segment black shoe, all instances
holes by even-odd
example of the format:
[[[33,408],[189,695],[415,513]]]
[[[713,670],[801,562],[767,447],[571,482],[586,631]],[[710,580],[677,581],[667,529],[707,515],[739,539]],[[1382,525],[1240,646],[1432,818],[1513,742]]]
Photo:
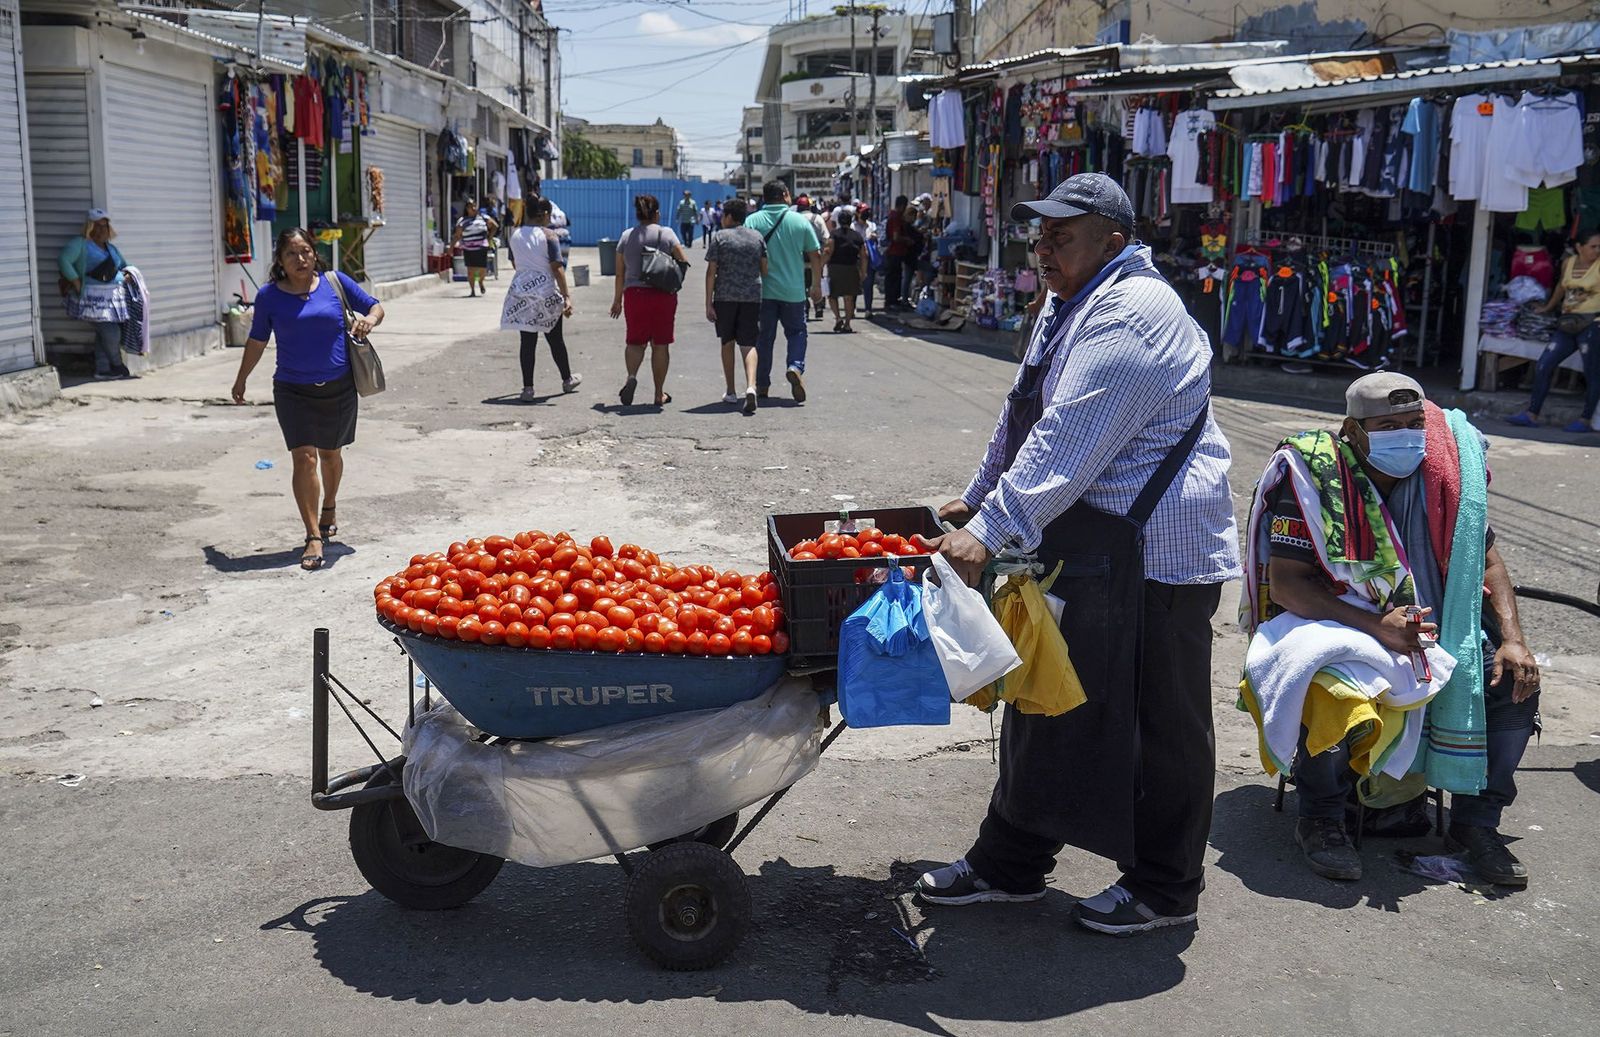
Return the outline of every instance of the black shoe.
[[[1362,862],[1359,854],[1351,844],[1341,821],[1333,818],[1302,818],[1296,821],[1295,837],[1311,870],[1326,878],[1343,881],[1359,880],[1362,875]]]
[[[757,399],[757,394],[752,390],[745,393],[742,412],[746,416],[755,415],[758,406]]]
[[[1178,915],[1160,915],[1134,897],[1130,892],[1119,885],[1113,884],[1099,894],[1079,902],[1073,909],[1074,918],[1086,929],[1116,936],[1128,936],[1158,928],[1187,924],[1196,920],[1198,914],[1194,912]]]
[[[964,857],[950,865],[931,870],[918,878],[915,888],[918,897],[930,903],[951,906],[960,906],[983,902],[1027,902],[1039,900],[1046,894],[1044,889],[1022,893],[1012,893],[997,889],[974,874]]]
[[[1445,844],[1452,852],[1465,850],[1468,862],[1480,877],[1494,884],[1522,888],[1528,885],[1528,872],[1526,866],[1508,849],[1497,831],[1488,827],[1451,823]]]
[[[136,377],[125,364],[119,364],[113,366],[113,372],[118,378],[125,379],[132,379]]]

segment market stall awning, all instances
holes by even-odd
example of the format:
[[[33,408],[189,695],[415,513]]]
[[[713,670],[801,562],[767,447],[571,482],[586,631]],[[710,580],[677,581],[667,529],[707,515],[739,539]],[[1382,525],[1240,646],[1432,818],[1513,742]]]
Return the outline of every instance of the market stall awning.
[[[1239,77],[1253,72],[1268,78],[1281,69],[1336,71],[1340,77],[1355,74],[1377,74],[1395,70],[1396,64],[1391,51],[1370,50],[1335,52],[1308,55],[1274,55],[1254,58],[1198,61],[1160,65],[1143,65],[1087,73],[1077,77],[1079,85],[1071,90],[1074,95],[1086,97],[1125,94],[1182,92],[1209,86],[1240,87]]]
[[[1344,77],[1308,83],[1303,82],[1219,91],[1207,104],[1212,111],[1285,106],[1309,106],[1413,96],[1429,91],[1468,88],[1499,83],[1518,85],[1561,77],[1577,65],[1600,63],[1600,53],[1532,59],[1521,59],[1473,64],[1438,66],[1377,74]]]

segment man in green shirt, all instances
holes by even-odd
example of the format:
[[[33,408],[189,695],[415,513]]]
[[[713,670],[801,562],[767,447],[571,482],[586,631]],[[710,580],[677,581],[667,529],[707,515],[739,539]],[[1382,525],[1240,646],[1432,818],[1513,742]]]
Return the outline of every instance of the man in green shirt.
[[[745,226],[762,235],[767,245],[768,271],[763,280],[757,344],[757,394],[764,398],[769,394],[775,342],[779,323],[783,327],[787,346],[786,375],[797,403],[806,401],[804,377],[807,340],[806,267],[812,271],[810,295],[814,304],[821,305],[822,253],[816,233],[807,219],[791,210],[789,188],[779,180],[764,184],[762,209],[746,218]]]
[[[685,248],[692,246],[694,238],[694,230],[699,218],[698,211],[689,189],[685,189],[681,200],[676,212],[676,219],[679,226],[679,234],[680,240]]]

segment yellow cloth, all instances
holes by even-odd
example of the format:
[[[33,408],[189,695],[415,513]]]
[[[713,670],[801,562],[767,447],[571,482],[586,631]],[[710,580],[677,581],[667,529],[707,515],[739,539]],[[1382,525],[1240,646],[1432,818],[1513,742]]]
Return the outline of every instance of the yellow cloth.
[[[1317,755],[1339,744],[1354,733],[1349,749],[1350,766],[1357,774],[1365,776],[1378,772],[1393,745],[1404,732],[1405,711],[1378,703],[1347,682],[1335,671],[1324,669],[1318,671],[1311,682],[1303,709],[1303,723],[1306,729],[1306,749],[1312,755]],[[1263,738],[1260,710],[1247,678],[1241,681],[1239,702],[1255,719],[1258,731],[1258,749],[1264,771],[1270,776],[1280,772]]]
[[[1061,715],[1084,703],[1086,695],[1070,659],[1068,647],[1044,599],[1044,587],[1026,575],[1011,575],[994,595],[993,608],[1002,627],[1010,638],[1023,663],[998,682],[1001,700],[1013,703],[1020,712],[1048,716]],[[990,685],[963,701],[986,711],[995,704],[995,685]]]

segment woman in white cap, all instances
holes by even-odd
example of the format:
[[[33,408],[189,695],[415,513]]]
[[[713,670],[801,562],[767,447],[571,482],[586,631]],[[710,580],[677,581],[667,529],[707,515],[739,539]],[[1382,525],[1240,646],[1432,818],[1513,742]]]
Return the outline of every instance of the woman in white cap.
[[[133,377],[122,361],[121,346],[123,327],[129,316],[125,269],[129,265],[112,241],[116,236],[105,208],[90,208],[81,234],[67,242],[60,254],[57,265],[68,290],[68,310],[76,318],[93,324],[95,330],[94,377],[99,380]]]

